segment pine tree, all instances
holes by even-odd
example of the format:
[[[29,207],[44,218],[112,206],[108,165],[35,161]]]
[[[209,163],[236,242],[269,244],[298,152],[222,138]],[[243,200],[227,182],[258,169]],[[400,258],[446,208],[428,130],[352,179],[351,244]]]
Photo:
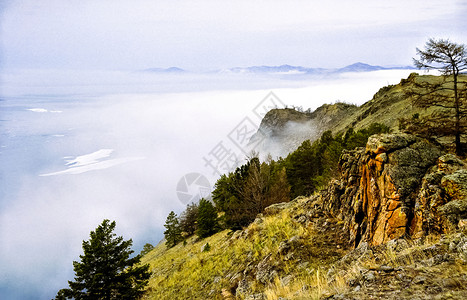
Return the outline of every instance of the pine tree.
[[[176,214],[172,211],[171,211],[168,216],[166,220],[164,227],[167,229],[164,231],[164,235],[166,240],[166,245],[169,249],[170,248],[174,247],[176,244],[182,240],[180,227],[178,219]]]
[[[197,234],[200,238],[204,238],[212,235],[217,232],[218,228],[217,216],[217,212],[215,208],[211,202],[202,198],[199,203],[197,225],[198,226],[197,230]]]
[[[80,256],[80,262],[74,261],[73,263],[75,275],[75,281],[68,281],[70,288],[60,290],[55,299],[137,299],[144,293],[144,289],[148,282],[150,276],[149,265],[138,265],[141,258],[140,254],[130,259],[130,255],[134,252],[130,249],[132,245],[132,239],[124,241],[122,236],[117,237],[113,231],[116,225],[115,221],[111,222],[106,219],[96,229],[90,233],[90,240],[84,241],[82,245],[84,254]]]

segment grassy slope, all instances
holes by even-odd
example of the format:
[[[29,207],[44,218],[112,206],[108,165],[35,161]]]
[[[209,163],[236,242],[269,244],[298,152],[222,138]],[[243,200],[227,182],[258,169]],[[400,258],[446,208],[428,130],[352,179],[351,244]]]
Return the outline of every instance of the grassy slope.
[[[398,84],[381,88],[374,96],[371,100],[362,105],[356,110],[354,110],[344,118],[338,120],[337,124],[333,124],[331,128],[334,133],[342,132],[347,128],[351,126],[356,130],[368,127],[371,124],[376,122],[384,124],[397,132],[400,118],[411,118],[413,114],[418,113],[422,115],[430,114],[431,110],[424,110],[413,106],[411,98],[407,97],[406,92],[414,88],[411,80],[415,80],[418,82],[425,82],[434,83],[439,82],[440,76],[423,75],[412,78],[404,79]],[[467,81],[467,76],[461,75],[458,80]]]
[[[463,258],[457,254],[449,252],[456,239],[466,239],[465,234],[446,236],[441,240],[428,240],[416,243],[409,241],[403,250],[397,251],[383,247],[379,250],[371,250],[364,252],[350,251],[343,238],[344,233],[338,221],[325,218],[313,197],[294,200],[289,206],[275,214],[260,217],[245,230],[233,233],[224,231],[201,241],[192,236],[184,247],[183,242],[168,250],[162,242],[141,261],[150,264],[153,272],[145,299],[235,299],[232,294],[241,283],[241,279],[248,279],[251,284],[250,293],[262,293],[268,300],[283,297],[290,299],[316,299],[338,294],[357,299],[376,298],[391,298],[396,299],[413,297],[424,299],[440,298],[467,299],[467,257]],[[351,124],[357,130],[375,122],[381,122],[397,130],[399,117],[409,117],[417,111],[412,108],[410,100],[404,97],[405,85],[399,84],[381,90],[368,102],[333,126],[334,132],[342,131]],[[263,261],[273,262],[270,270],[277,271],[269,284],[263,284],[255,277]],[[279,251],[282,243],[292,237],[299,237],[299,244],[292,254]],[[201,248],[208,242],[211,247],[210,251],[202,253]],[[378,268],[387,264],[393,269],[387,272]],[[421,76],[421,80],[438,80],[431,76]],[[454,259],[439,259],[439,255],[450,256]]]
[[[233,233],[224,231],[200,241],[193,238],[170,249],[161,243],[141,261],[150,264],[153,273],[145,299],[245,299],[245,294],[239,293],[235,296],[235,289],[240,290],[240,281],[244,279],[250,282],[248,295],[262,294],[265,299],[322,299],[334,297],[348,299],[401,299],[414,297],[418,299],[467,299],[467,256],[457,253],[456,245],[467,245],[467,236],[461,233],[415,241],[402,241],[389,247],[385,245],[370,249],[362,248],[352,250],[345,244],[346,236],[339,222],[322,214],[319,197],[313,196],[309,198],[299,198],[287,204],[280,204],[281,208],[258,217],[247,229]],[[259,282],[257,274],[275,274],[268,284]],[[297,241],[288,252],[281,251],[285,242],[292,238]],[[202,248],[207,242],[212,248],[207,252],[203,252]],[[269,266],[261,273],[261,266],[265,261]]]
[[[323,228],[331,229],[337,234],[338,230],[333,228],[339,224],[328,219],[328,224],[323,226],[326,221],[325,217],[317,212],[305,226],[292,216],[309,214],[309,199],[302,198],[289,202],[288,207],[275,214],[260,217],[245,230],[233,233],[224,231],[201,241],[191,238],[184,246],[182,242],[169,250],[162,243],[143,258],[142,263],[149,263],[154,273],[151,279],[146,299],[226,299],[231,295],[231,289],[236,287],[241,276],[249,273],[248,266],[254,266],[251,270],[251,278],[255,283],[251,288],[253,292],[263,292],[271,299],[275,299],[279,296],[290,297],[300,291],[300,297],[310,298],[318,298],[323,290],[324,271],[328,265],[344,255],[346,245],[339,245],[339,239],[329,232]],[[254,280],[254,273],[258,270],[257,265],[266,258],[274,263],[273,268],[278,271],[270,286]],[[300,247],[288,258],[286,253],[279,253],[280,243],[294,237],[300,237]],[[288,275],[293,275],[293,282],[284,287],[280,281]],[[210,251],[202,252],[202,248],[207,242],[211,247]],[[303,286],[309,286],[309,289],[303,290]]]

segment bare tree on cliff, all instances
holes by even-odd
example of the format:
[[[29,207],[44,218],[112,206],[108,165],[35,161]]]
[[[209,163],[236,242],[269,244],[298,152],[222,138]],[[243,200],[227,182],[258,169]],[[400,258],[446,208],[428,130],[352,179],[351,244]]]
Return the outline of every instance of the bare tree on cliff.
[[[430,116],[423,118],[414,117],[411,124],[418,133],[423,133],[428,136],[454,136],[455,150],[457,155],[461,155],[464,153],[461,142],[461,137],[466,134],[467,122],[466,83],[466,77],[462,76],[462,72],[467,70],[467,50],[465,44],[457,44],[447,39],[430,39],[425,45],[425,50],[416,49],[419,59],[413,59],[414,64],[418,69],[435,70],[440,71],[442,79],[434,82],[429,80],[423,81],[415,81],[416,90],[412,94],[414,97],[414,105],[425,109],[435,107],[439,108],[432,112]]]

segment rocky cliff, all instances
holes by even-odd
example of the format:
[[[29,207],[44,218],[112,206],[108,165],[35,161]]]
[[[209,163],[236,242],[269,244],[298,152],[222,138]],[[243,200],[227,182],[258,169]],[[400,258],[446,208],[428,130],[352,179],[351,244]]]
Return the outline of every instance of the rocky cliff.
[[[331,267],[331,278],[346,281],[345,288],[338,292],[331,292],[327,299],[399,299],[403,298],[430,299],[465,299],[467,295],[467,171],[465,162],[451,154],[443,153],[438,146],[427,141],[407,134],[385,134],[370,137],[366,147],[344,152],[340,159],[341,177],[332,181],[326,190],[314,196],[327,215],[341,222],[343,232],[354,250],[350,251]]]
[[[270,154],[274,157],[284,156],[293,151],[304,141],[309,139],[313,141],[319,138],[324,131],[329,130],[334,127],[336,123],[350,115],[357,109],[357,106],[344,103],[337,103],[335,104],[326,104],[320,107],[313,112],[307,113],[288,108],[282,109],[272,109],[264,117],[256,134],[251,137],[250,143],[256,145],[256,150],[262,154]],[[263,142],[258,144],[258,140]]]
[[[325,212],[343,221],[350,235],[350,241],[356,248],[362,241],[374,246],[399,238],[418,238],[431,234],[444,234],[457,227],[460,220],[467,217],[467,175],[464,162],[450,154],[443,154],[439,147],[432,144],[425,140],[406,134],[388,134],[371,136],[366,147],[344,152],[340,162],[342,173],[340,178],[333,181],[321,195]]]

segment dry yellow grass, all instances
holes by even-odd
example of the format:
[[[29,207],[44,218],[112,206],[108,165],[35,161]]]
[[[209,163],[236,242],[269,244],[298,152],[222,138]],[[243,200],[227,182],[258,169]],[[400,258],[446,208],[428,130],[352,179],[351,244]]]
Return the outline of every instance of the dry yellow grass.
[[[272,259],[281,261],[281,276],[292,275],[294,279],[286,284],[281,283],[281,278],[275,278],[272,283],[266,286],[260,283],[255,283],[250,287],[252,293],[264,293],[270,299],[281,297],[296,299],[304,297],[308,299],[318,299],[323,292],[329,289],[325,280],[326,268],[320,268],[323,258],[313,261],[308,258],[308,268],[297,268],[297,260],[287,260],[277,251],[281,242],[298,235],[302,239],[304,247],[313,247],[313,243],[316,233],[312,226],[304,226],[291,219],[291,208],[296,215],[305,211],[301,207],[303,199],[292,204],[290,209],[283,210],[277,214],[263,217],[253,223],[244,231],[234,233],[227,231],[223,231],[203,240],[198,240],[194,237],[188,239],[185,246],[182,242],[169,250],[162,242],[142,259],[142,264],[149,263],[153,274],[150,280],[145,299],[222,299],[231,297],[232,275],[242,273],[247,263],[256,265],[268,255],[272,255]],[[202,252],[202,248],[207,242],[212,248],[207,252]]]
[[[198,240],[194,237],[188,239],[185,246],[182,242],[169,250],[162,242],[142,259],[142,263],[149,263],[153,273],[144,299],[244,299],[245,294],[236,294],[235,290],[240,280],[249,277],[249,294],[261,294],[268,300],[283,298],[290,300],[295,299],[322,299],[335,294],[350,295],[357,299],[365,299],[365,293],[373,293],[375,298],[384,297],[384,292],[378,290],[378,285],[387,285],[387,279],[398,289],[403,299],[408,292],[423,293],[423,285],[409,283],[408,287],[402,289],[403,283],[396,278],[396,274],[436,274],[437,283],[427,278],[427,285],[436,288],[445,281],[453,286],[453,291],[443,289],[440,297],[452,295],[453,299],[462,299],[463,291],[458,289],[464,282],[462,278],[467,271],[465,261],[460,260],[450,263],[448,268],[439,265],[427,266],[426,262],[434,257],[429,250],[440,245],[439,236],[428,236],[423,242],[406,240],[402,249],[380,246],[361,252],[350,252],[344,248],[339,254],[333,246],[336,235],[332,236],[330,231],[336,231],[341,224],[324,216],[318,217],[305,224],[297,222],[296,217],[308,212],[313,203],[305,204],[309,199],[296,200],[287,208],[276,214],[261,217],[244,230],[235,232],[223,231],[203,240]],[[255,279],[258,264],[268,257],[274,262],[278,262],[279,270],[269,284],[263,284]],[[300,237],[300,246],[293,251],[297,257],[291,259],[279,250],[281,242],[296,236]],[[373,271],[377,278],[374,282],[365,283],[361,276]],[[384,265],[399,271],[386,273],[377,269]],[[363,286],[360,292],[354,291],[356,284],[352,285],[351,281]],[[208,242],[211,248],[208,252],[203,252],[202,248]],[[326,230],[322,229],[324,222],[333,225]],[[337,260],[348,252],[350,259]]]

